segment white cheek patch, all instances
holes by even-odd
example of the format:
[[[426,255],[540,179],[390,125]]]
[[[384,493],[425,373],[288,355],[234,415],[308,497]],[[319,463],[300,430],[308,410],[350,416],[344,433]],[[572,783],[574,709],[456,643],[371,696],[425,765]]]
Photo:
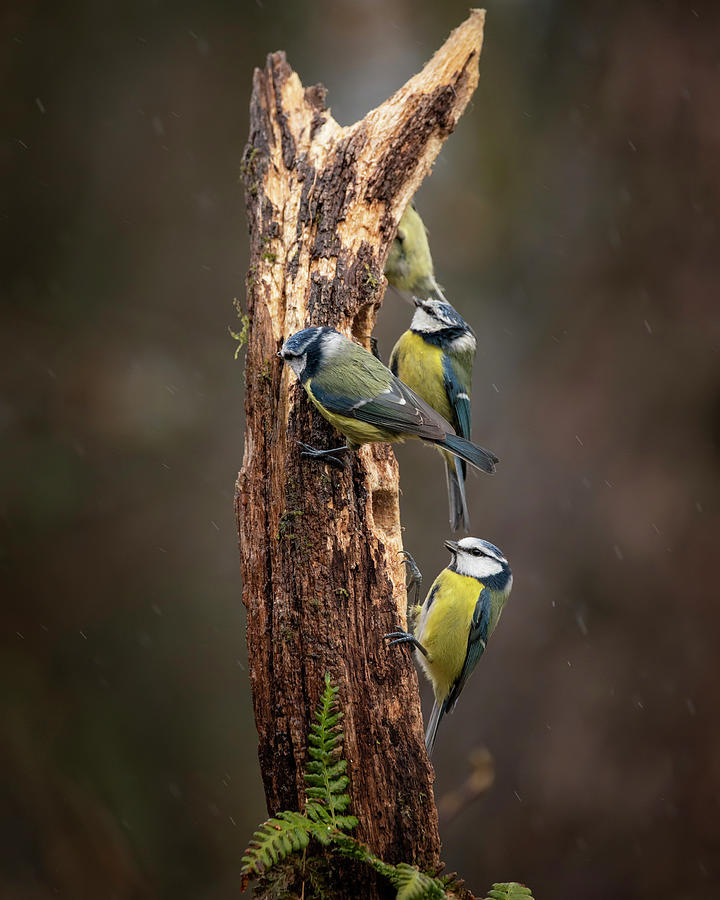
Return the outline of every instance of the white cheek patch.
[[[417,307],[410,327],[414,330],[428,333],[440,331],[448,326],[444,323],[439,321],[435,317],[428,314],[422,307]]]
[[[499,574],[504,570],[502,564],[495,559],[485,556],[476,556],[461,552],[457,554],[456,570],[459,574],[468,576],[482,580],[484,578]]]

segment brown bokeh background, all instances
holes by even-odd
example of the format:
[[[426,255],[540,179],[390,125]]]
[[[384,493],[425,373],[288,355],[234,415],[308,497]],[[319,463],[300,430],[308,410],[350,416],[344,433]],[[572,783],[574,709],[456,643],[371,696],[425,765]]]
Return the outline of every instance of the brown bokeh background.
[[[2,268],[0,517],[2,740],[0,751],[0,897],[21,900],[164,897],[221,900],[238,895],[240,853],[264,812],[249,694],[232,495],[242,451],[242,362],[233,360],[233,297],[243,297],[248,245],[239,172],[252,69],[280,47],[306,83],[324,81],[337,120],[352,123],[414,73],[467,12],[464,4],[381,0],[108,3],[16,1],[3,9]],[[474,388],[474,436],[503,458],[499,475],[469,484],[474,532],[501,545],[516,571],[514,593],[486,656],[438,739],[436,791],[445,811],[481,747],[494,758],[495,784],[442,820],[445,859],[479,894],[495,879],[525,880],[540,898],[707,898],[720,888],[719,622],[713,568],[718,547],[719,364],[720,15],[712,2],[508,0],[490,3],[479,90],[417,199],[430,230],[438,278],[479,335]],[[446,562],[446,500],[441,463],[415,444],[399,448],[406,542],[430,580]],[[386,357],[411,309],[389,291],[376,333]]]

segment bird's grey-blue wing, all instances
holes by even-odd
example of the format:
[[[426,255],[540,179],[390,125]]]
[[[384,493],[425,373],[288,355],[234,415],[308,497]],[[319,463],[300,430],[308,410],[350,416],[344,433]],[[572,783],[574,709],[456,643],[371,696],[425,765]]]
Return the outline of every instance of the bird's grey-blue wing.
[[[444,703],[444,707],[448,712],[453,709],[464,686],[485,650],[487,644],[491,609],[491,593],[488,588],[483,587],[476,604],[471,623],[465,660],[460,675],[452,687]]]
[[[457,433],[470,441],[471,435],[471,410],[469,394],[469,385],[465,383],[461,375],[457,370],[450,357],[445,356],[443,360],[443,372],[445,388],[450,405],[455,414],[457,425]]]
[[[320,373],[313,378],[311,384],[312,393],[320,403],[332,412],[359,420],[394,433],[407,434],[428,440],[441,441],[454,430],[450,424],[407,386],[393,375],[386,367],[364,350],[365,357],[355,358],[352,365],[343,374],[343,384],[335,384],[332,378]]]

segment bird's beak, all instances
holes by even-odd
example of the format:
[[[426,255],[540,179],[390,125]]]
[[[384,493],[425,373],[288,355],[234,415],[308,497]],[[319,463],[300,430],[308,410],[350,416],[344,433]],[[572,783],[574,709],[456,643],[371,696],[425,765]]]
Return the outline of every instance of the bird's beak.
[[[276,355],[280,358],[282,359],[283,358],[282,351],[278,351]]]
[[[459,545],[457,542],[450,540],[446,540],[444,543],[446,547],[449,551],[453,553],[457,553],[459,549]]]
[[[416,308],[422,307],[423,305],[423,301],[422,299],[417,297],[413,297],[413,301]]]

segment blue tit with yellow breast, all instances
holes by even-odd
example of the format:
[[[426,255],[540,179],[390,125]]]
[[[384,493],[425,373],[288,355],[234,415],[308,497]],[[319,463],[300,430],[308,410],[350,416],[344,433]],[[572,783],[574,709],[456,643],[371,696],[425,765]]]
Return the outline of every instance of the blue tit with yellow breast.
[[[416,310],[409,329],[401,335],[391,353],[390,364],[391,371],[451,423],[458,434],[469,441],[471,434],[471,395],[472,369],[476,348],[476,339],[473,330],[449,303],[433,299],[427,300],[415,298]],[[470,524],[465,489],[466,465],[456,457],[441,451],[445,460],[451,528],[456,531],[462,526],[468,532]]]
[[[467,537],[458,542],[450,541],[444,543],[453,555],[450,564],[437,576],[422,606],[410,607],[408,618],[414,633],[398,630],[385,636],[392,644],[408,644],[420,651],[419,662],[433,688],[435,700],[426,732],[425,742],[428,755],[432,752],[440,722],[444,714],[453,710],[467,681],[485,650],[489,639],[497,624],[512,587],[512,574],[506,558],[496,546],[482,539]]]
[[[311,327],[299,331],[284,342],[279,354],[295,373],[312,402],[324,417],[347,438],[347,443],[342,447],[320,450],[304,445],[305,455],[340,462],[336,454],[373,442],[395,442],[410,438],[417,438],[441,448],[486,472],[494,472],[497,456],[456,434],[452,425],[398,378],[378,359],[365,349],[330,327]]]
[[[391,247],[386,261],[384,273],[389,283],[401,291],[426,299],[434,298],[444,301],[444,296],[434,276],[434,269],[425,226],[412,201],[407,206],[399,222],[395,238]]]

